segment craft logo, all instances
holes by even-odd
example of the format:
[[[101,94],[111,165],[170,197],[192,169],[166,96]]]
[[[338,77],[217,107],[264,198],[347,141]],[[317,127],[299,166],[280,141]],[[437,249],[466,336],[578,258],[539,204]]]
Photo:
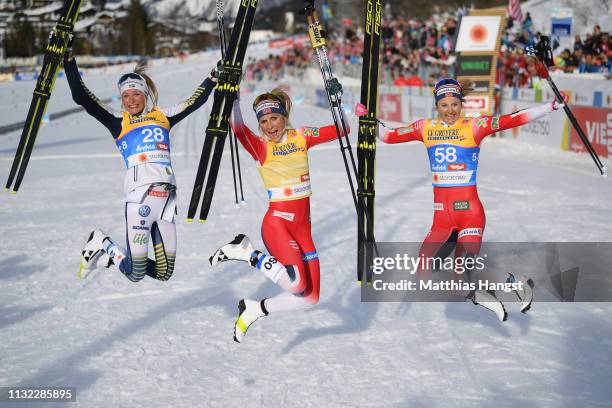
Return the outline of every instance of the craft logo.
[[[140,207],[138,211],[139,215],[143,217],[147,217],[150,213],[151,212],[151,208],[149,206],[145,205],[144,205]]]
[[[434,203],[434,211],[444,211],[444,205],[443,203],[435,202]]]
[[[164,143],[157,143],[156,145],[158,150],[163,150],[168,151],[169,149],[169,148],[168,144]]]
[[[279,211],[274,209],[273,216],[282,218],[288,221],[293,221],[295,215],[292,213]]]
[[[305,175],[301,175],[300,178],[301,182],[305,182],[310,180],[309,174],[303,174]]]

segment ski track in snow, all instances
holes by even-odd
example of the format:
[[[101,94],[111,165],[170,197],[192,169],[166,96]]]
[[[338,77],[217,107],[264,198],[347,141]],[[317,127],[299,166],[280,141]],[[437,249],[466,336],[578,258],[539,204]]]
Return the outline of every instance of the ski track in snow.
[[[178,251],[175,274],[169,282],[147,280],[133,285],[115,270],[98,270],[83,282],[76,278],[80,252],[91,228],[101,228],[119,241],[124,234],[123,205],[123,162],[105,128],[82,112],[44,125],[22,188],[16,196],[0,194],[0,234],[3,238],[0,259],[0,386],[36,385],[77,387],[77,407],[262,407],[400,407],[527,406],[609,406],[609,381],[612,376],[612,306],[601,303],[536,303],[528,315],[519,314],[517,304],[509,304],[509,321],[501,323],[491,314],[468,303],[361,303],[355,276],[356,221],[344,168],[336,143],[316,147],[311,153],[313,235],[320,255],[322,274],[321,303],[307,312],[277,313],[253,324],[243,344],[234,344],[231,334],[240,297],[262,298],[279,291],[258,273],[241,264],[229,264],[213,269],[207,262],[213,250],[243,231],[261,248],[260,223],[268,205],[254,162],[240,150],[247,206],[235,209],[229,156],[224,158],[209,220],[203,225],[184,222],[211,102],[173,130],[174,164],[179,184]],[[611,180],[600,178],[588,157],[492,138],[483,143],[479,176],[480,194],[487,213],[486,241],[610,241]],[[376,237],[380,241],[421,241],[432,221],[432,194],[425,150],[420,144],[378,145]],[[159,86],[162,106],[187,98],[204,77],[213,60],[199,56],[184,63],[169,61],[155,63],[151,74]],[[0,107],[4,123],[24,117],[33,83],[2,84]],[[91,73],[84,80],[99,97],[113,96],[118,68]],[[295,125],[323,125],[332,122],[327,110],[299,105],[291,119]],[[19,133],[1,136],[0,179],[6,180]],[[72,107],[65,79],[58,79],[49,110]],[[244,94],[242,111],[253,129],[257,128],[249,106],[253,95]]]

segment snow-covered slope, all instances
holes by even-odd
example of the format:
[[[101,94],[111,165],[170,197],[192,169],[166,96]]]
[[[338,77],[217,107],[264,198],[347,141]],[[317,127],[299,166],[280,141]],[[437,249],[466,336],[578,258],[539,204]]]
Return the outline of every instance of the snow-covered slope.
[[[492,314],[467,303],[361,303],[355,277],[355,215],[337,142],[315,148],[310,152],[313,236],[321,259],[322,285],[320,304],[309,311],[278,313],[254,323],[242,345],[231,340],[237,300],[245,296],[256,298],[277,294],[277,289],[260,274],[239,263],[212,269],[207,260],[214,249],[243,231],[261,248],[260,224],[268,200],[253,161],[241,150],[247,207],[234,208],[229,155],[224,158],[209,220],[203,225],[184,222],[211,102],[173,130],[173,159],[179,186],[178,251],[175,274],[168,283],[149,280],[133,285],[115,270],[103,270],[80,282],[76,277],[80,252],[91,228],[98,227],[120,240],[124,233],[123,198],[123,163],[107,130],[84,112],[44,125],[22,188],[16,196],[0,193],[0,386],[76,386],[78,402],[62,405],[68,407],[105,408],[110,407],[334,407],[536,407],[609,406],[612,338],[612,306],[608,304],[538,303],[524,316],[511,304],[509,321],[500,324]],[[512,141],[492,139],[483,143],[479,178],[481,198],[487,210],[487,241],[609,241],[612,234],[610,219],[611,181],[597,176],[588,157],[522,145]],[[432,195],[426,153],[421,144],[379,145],[377,156],[376,238],[380,241],[420,241],[426,234],[432,218]],[[189,96],[215,59],[199,55],[182,63],[170,59],[155,65],[151,73],[159,87],[162,106]],[[322,125],[332,122],[327,110],[298,104],[292,119],[295,125]],[[95,71],[84,80],[98,96],[115,92],[116,71]],[[0,180],[6,180],[18,134],[0,136]],[[29,98],[34,83],[15,83],[8,94],[1,84],[0,103],[5,105]],[[252,94],[242,94],[244,116],[253,129]],[[68,98],[64,79],[58,79],[52,103]],[[20,102],[11,115],[22,117],[25,104]],[[61,406],[36,403],[17,406]]]

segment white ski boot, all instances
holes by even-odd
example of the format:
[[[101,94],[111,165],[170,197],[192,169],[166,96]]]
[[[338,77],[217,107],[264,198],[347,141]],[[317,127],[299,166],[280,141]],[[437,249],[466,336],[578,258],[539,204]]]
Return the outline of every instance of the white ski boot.
[[[218,249],[209,259],[211,265],[215,266],[220,263],[231,260],[237,260],[251,263],[251,257],[254,251],[254,249],[248,237],[243,234],[239,234],[229,243]]]
[[[480,290],[476,291],[473,291],[468,294],[468,298],[476,305],[480,305],[489,310],[495,313],[500,321],[505,321],[507,318],[507,313],[503,304],[495,295],[493,291],[487,291]]]
[[[79,271],[77,275],[80,279],[85,278],[91,270],[101,266],[109,267],[112,263],[112,260],[104,251],[103,241],[110,238],[106,234],[99,230],[93,230],[90,235],[83,249],[81,258]]]
[[[234,326],[234,341],[241,343],[243,340],[250,325],[252,324],[261,317],[269,315],[264,305],[265,299],[258,301],[247,299],[243,299],[239,301],[238,307],[239,309],[239,314]]]
[[[509,283],[513,283],[519,281],[523,282],[523,290],[515,290],[514,292],[517,296],[521,302],[520,309],[521,313],[526,313],[531,307],[533,299],[533,292],[534,284],[533,280],[529,278],[525,280],[520,276],[518,276],[518,280],[512,273],[508,273],[508,277],[506,281]]]

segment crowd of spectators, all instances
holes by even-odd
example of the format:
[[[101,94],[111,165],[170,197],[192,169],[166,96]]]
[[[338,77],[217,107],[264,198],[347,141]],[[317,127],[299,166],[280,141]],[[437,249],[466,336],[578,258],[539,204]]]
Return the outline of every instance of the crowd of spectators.
[[[441,76],[452,76],[455,59],[453,42],[457,33],[459,19],[457,15],[435,15],[427,20],[398,18],[383,21],[381,59],[382,65],[381,76],[382,82],[410,86],[430,85]],[[537,80],[534,61],[525,54],[525,47],[537,41],[540,33],[534,31],[531,16],[527,12],[524,21],[520,24],[509,19],[502,40],[502,44],[498,60],[498,85],[517,87],[532,87]],[[583,37],[575,35],[573,49],[565,49],[556,56],[554,70],[579,73],[612,73],[612,41],[609,34],[601,31],[599,26],[595,26],[594,31]],[[308,43],[297,43],[277,55],[270,54],[266,59],[249,60],[246,67],[247,75],[256,80],[268,79],[277,80],[287,75],[302,77],[304,69],[317,62]],[[335,32],[328,44],[329,57],[335,67],[357,66],[361,64],[363,45],[363,34],[346,26],[342,32]]]

